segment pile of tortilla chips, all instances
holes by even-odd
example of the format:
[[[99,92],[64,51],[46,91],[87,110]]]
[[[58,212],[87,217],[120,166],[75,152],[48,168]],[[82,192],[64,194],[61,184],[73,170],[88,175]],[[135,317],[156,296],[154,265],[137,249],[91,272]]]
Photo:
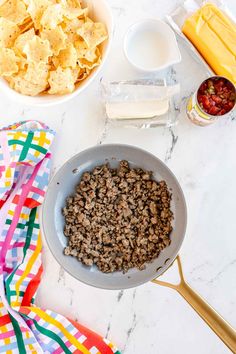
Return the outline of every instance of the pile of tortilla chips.
[[[80,0],[0,0],[0,75],[8,81],[11,88],[25,95],[35,96],[42,93],[55,94],[66,94],[74,91],[76,84],[86,78],[94,67],[98,66],[101,61],[101,53],[99,46],[107,37],[107,31],[104,24],[92,21],[88,15],[88,8],[82,8]]]

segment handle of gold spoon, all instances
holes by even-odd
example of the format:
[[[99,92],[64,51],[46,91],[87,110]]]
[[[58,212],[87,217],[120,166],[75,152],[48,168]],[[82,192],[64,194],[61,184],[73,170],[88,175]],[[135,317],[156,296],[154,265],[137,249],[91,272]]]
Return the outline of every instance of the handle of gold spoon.
[[[153,280],[154,283],[174,289],[180,294],[203,319],[218,336],[228,347],[233,353],[236,353],[236,331],[232,328],[230,324],[223,319],[208,303],[187,284],[184,278],[182,268],[181,261],[178,255],[177,260],[180,278],[180,283],[176,285],[166,282],[160,281],[156,279]]]

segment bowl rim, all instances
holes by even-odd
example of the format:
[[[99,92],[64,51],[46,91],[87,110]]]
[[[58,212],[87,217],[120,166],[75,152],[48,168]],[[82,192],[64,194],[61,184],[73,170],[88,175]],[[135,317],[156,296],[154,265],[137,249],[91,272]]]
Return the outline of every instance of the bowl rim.
[[[123,290],[139,286],[144,284],[162,275],[171,265],[177,256],[181,248],[186,237],[188,215],[186,199],[182,188],[176,176],[164,162],[159,158],[155,155],[146,150],[141,148],[137,146],[126,144],[118,144],[114,143],[112,144],[108,144],[96,145],[89,148],[83,150],[77,153],[65,161],[58,169],[50,181],[40,213],[40,224],[44,238],[51,253],[53,257],[62,268],[75,279],[89,286],[92,286],[99,289],[112,290]],[[146,275],[145,280],[141,280],[134,285],[132,284],[128,286],[124,287],[112,287],[101,285],[94,285],[92,281],[87,281],[83,280],[75,274],[69,270],[62,264],[53,249],[52,243],[49,240],[45,231],[45,219],[44,215],[46,215],[45,210],[45,203],[50,186],[53,181],[56,180],[59,173],[65,166],[78,158],[78,156],[88,151],[92,151],[104,146],[111,147],[118,147],[131,148],[136,150],[141,151],[153,158],[157,160],[168,172],[177,184],[182,198],[183,206],[183,232],[181,237],[177,245],[176,250],[164,265],[158,270],[156,274],[148,277]]]
[[[109,5],[107,0],[100,0],[106,8],[106,10],[109,15],[109,27],[110,27],[107,40],[106,41],[106,46],[101,62],[97,68],[89,75],[85,83],[80,87],[76,89],[71,93],[63,95],[58,95],[57,99],[50,101],[42,101],[40,102],[36,100],[44,96],[39,95],[33,96],[24,95],[16,91],[10,87],[8,83],[4,78],[0,77],[0,91],[14,101],[26,105],[30,107],[50,107],[58,105],[69,101],[81,93],[86,90],[91,83],[97,76],[104,66],[106,62],[111,50],[113,34],[114,30],[114,18],[112,13],[111,6]],[[31,100],[31,102],[27,102],[27,99]],[[50,98],[50,95],[47,96]]]

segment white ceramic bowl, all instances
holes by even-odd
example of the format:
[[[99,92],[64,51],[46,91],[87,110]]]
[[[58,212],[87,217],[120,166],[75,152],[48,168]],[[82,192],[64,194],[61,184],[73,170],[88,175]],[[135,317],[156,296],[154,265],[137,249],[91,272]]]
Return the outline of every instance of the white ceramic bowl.
[[[179,50],[174,32],[167,23],[157,19],[146,19],[134,23],[128,30],[124,39],[124,52],[127,59],[136,69],[146,72],[155,72],[166,68],[181,61],[181,55]]]
[[[113,29],[113,20],[111,10],[106,0],[83,0],[82,4],[89,7],[89,14],[92,19],[99,21],[105,24],[107,28],[109,37],[101,46],[102,52],[102,61],[100,65],[94,69],[90,75],[76,87],[75,91],[69,94],[63,95],[39,95],[34,97],[28,96],[21,94],[10,88],[7,82],[2,78],[0,78],[0,91],[7,94],[11,98],[13,102],[16,101],[26,105],[35,106],[51,106],[59,104],[67,101],[80,94],[89,85],[99,72],[102,68],[106,60],[111,46],[111,42]]]

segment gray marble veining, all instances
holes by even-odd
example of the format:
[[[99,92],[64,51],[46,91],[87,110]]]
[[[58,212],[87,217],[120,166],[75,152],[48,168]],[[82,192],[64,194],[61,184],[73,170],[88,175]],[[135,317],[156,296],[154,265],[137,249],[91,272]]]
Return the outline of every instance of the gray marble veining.
[[[178,116],[179,124],[171,129],[163,128],[141,130],[111,127],[106,121],[103,104],[100,95],[100,78],[96,79],[85,92],[68,103],[46,109],[27,107],[10,102],[6,96],[0,100],[1,118],[1,125],[6,125],[20,119],[38,119],[44,122],[57,132],[53,149],[53,166],[52,175],[72,155],[96,144],[113,143],[123,143],[136,145],[153,153],[167,163],[180,181],[186,197],[188,208],[188,226],[186,238],[181,253],[186,280],[236,328],[235,304],[236,290],[235,274],[236,270],[236,225],[235,220],[236,180],[236,129],[235,118],[220,121],[213,126],[206,128],[197,127],[190,123],[186,117],[185,108],[187,99],[205,77],[205,72],[180,43],[182,62],[168,71],[167,79],[181,83],[180,99],[175,102],[175,112]],[[56,263],[44,241],[44,274],[36,302],[44,308],[50,308],[71,317],[117,343],[123,354],[225,354],[230,353],[226,347],[179,296],[170,289],[165,289],[150,283],[137,288],[123,291],[104,291],[87,286],[75,280]],[[128,0],[108,0],[112,8],[115,21],[114,39],[111,53],[101,75],[109,80],[117,79],[121,80],[133,77],[144,77],[144,74],[134,72],[125,59],[123,53],[123,37],[130,23],[146,17],[163,17],[167,12],[172,11],[181,0]],[[236,16],[236,6],[232,0],[225,0],[234,13]]]

